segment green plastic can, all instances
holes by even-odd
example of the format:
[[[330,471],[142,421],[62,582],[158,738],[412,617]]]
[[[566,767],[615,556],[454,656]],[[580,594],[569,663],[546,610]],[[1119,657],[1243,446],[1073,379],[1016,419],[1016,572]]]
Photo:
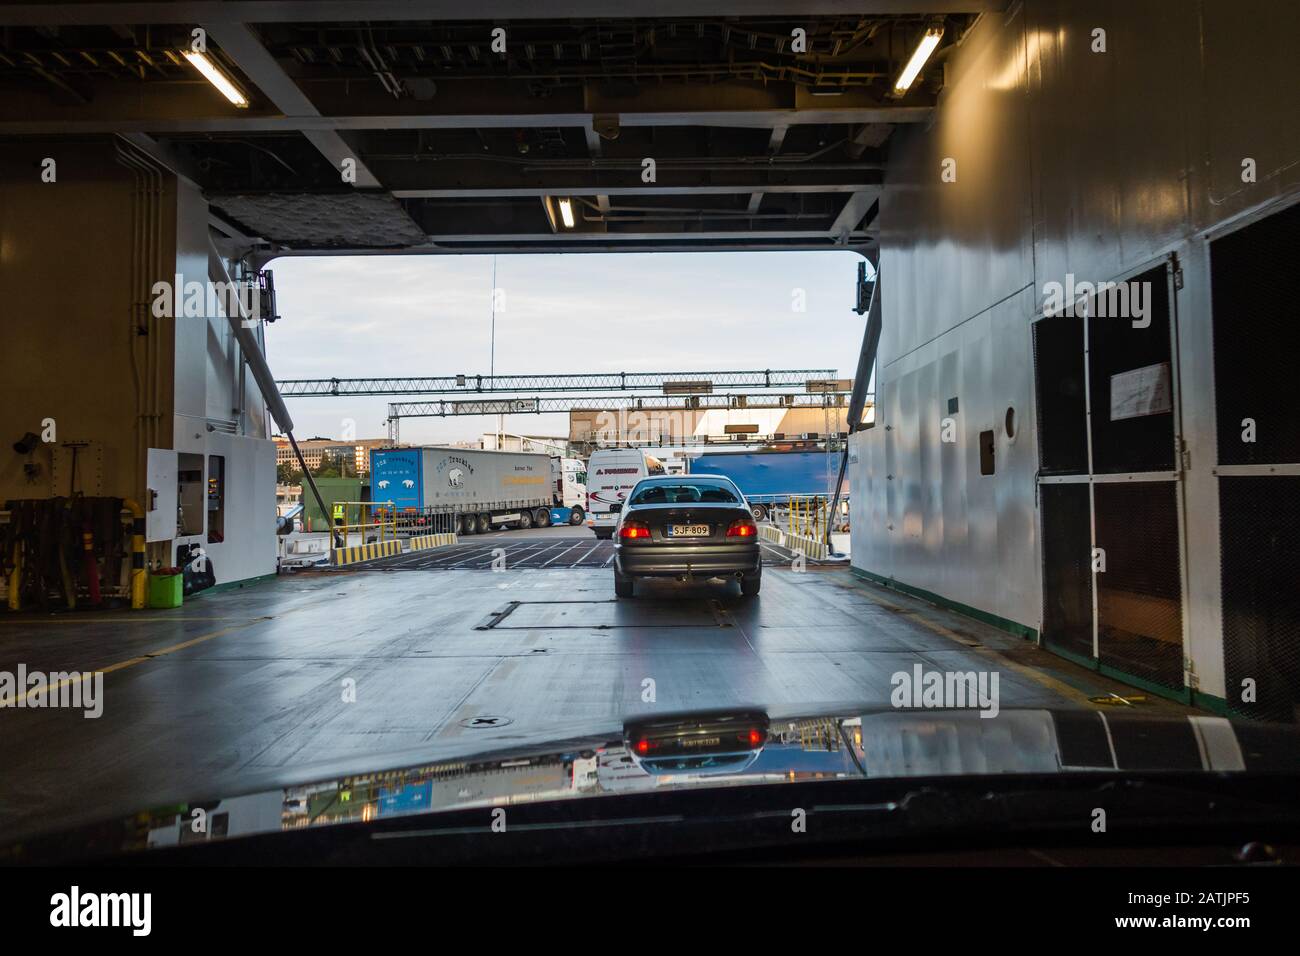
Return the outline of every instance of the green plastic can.
[[[183,574],[151,574],[149,578],[149,607],[154,608],[173,608],[181,606],[183,597]]]

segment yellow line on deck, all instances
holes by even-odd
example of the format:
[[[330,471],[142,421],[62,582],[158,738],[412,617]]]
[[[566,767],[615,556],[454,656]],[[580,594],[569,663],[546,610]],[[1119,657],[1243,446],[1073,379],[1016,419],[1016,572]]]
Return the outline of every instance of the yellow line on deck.
[[[0,617],[0,625],[27,626],[39,626],[47,624],[72,624],[76,625],[102,623],[121,623],[124,619],[123,615],[93,617],[88,615],[74,614],[61,614],[56,616],[23,619],[19,618]],[[134,612],[128,619],[132,625],[144,623],[153,624],[167,624],[179,622],[193,622],[216,623],[228,621],[248,621],[245,617],[169,617],[161,615],[142,615]]]
[[[1010,660],[993,648],[983,647],[971,647],[969,640],[938,623],[928,620],[911,609],[876,596],[874,592],[881,586],[870,585],[873,592],[872,599],[884,607],[901,612],[911,612],[909,616],[930,631],[953,641],[982,656],[994,658],[1003,666],[1043,686],[1077,702],[1096,708],[1087,692],[1029,667]],[[868,583],[855,580],[855,585]]]
[[[127,668],[207,641],[231,632],[243,629],[253,625],[275,619],[270,616],[263,616],[221,629],[157,650],[148,652],[142,655],[89,671],[83,671],[79,677],[64,680],[40,689],[40,693],[50,693],[92,677],[96,673],[109,673]],[[11,703],[0,705],[0,708],[16,706],[18,702],[26,699],[28,695],[38,689],[34,688],[15,697]]]

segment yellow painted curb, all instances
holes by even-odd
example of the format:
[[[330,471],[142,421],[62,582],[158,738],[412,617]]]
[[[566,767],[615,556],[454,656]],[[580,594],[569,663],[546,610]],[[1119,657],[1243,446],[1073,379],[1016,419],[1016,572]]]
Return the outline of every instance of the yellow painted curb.
[[[390,540],[331,549],[331,563],[337,566],[341,566],[382,557],[392,556],[402,553],[401,542],[395,539]]]
[[[408,541],[408,552],[418,551],[454,545],[458,543],[457,535],[448,531],[447,533],[437,533],[411,537]]]

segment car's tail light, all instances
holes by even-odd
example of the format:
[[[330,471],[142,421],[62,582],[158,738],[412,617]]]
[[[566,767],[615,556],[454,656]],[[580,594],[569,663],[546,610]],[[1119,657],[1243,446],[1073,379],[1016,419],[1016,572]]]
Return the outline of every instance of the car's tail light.
[[[747,744],[752,747],[759,747],[765,740],[765,735],[760,729],[752,728],[746,732],[739,735],[742,742]]]
[[[756,535],[757,529],[752,519],[748,518],[740,518],[733,522],[728,529],[726,535],[728,537],[752,537]]]
[[[625,521],[619,532],[620,539],[648,539],[651,535],[649,528],[641,522],[631,520]]]

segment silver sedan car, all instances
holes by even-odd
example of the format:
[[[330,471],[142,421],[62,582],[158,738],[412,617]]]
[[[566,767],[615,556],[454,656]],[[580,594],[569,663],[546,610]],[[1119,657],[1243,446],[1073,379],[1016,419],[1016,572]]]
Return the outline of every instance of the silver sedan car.
[[[632,597],[637,577],[672,577],[680,579],[726,577],[738,580],[743,595],[750,596],[760,593],[762,564],[757,528],[746,500],[736,485],[724,475],[698,475],[653,476],[639,481],[622,505],[615,533],[614,579],[617,597]]]

